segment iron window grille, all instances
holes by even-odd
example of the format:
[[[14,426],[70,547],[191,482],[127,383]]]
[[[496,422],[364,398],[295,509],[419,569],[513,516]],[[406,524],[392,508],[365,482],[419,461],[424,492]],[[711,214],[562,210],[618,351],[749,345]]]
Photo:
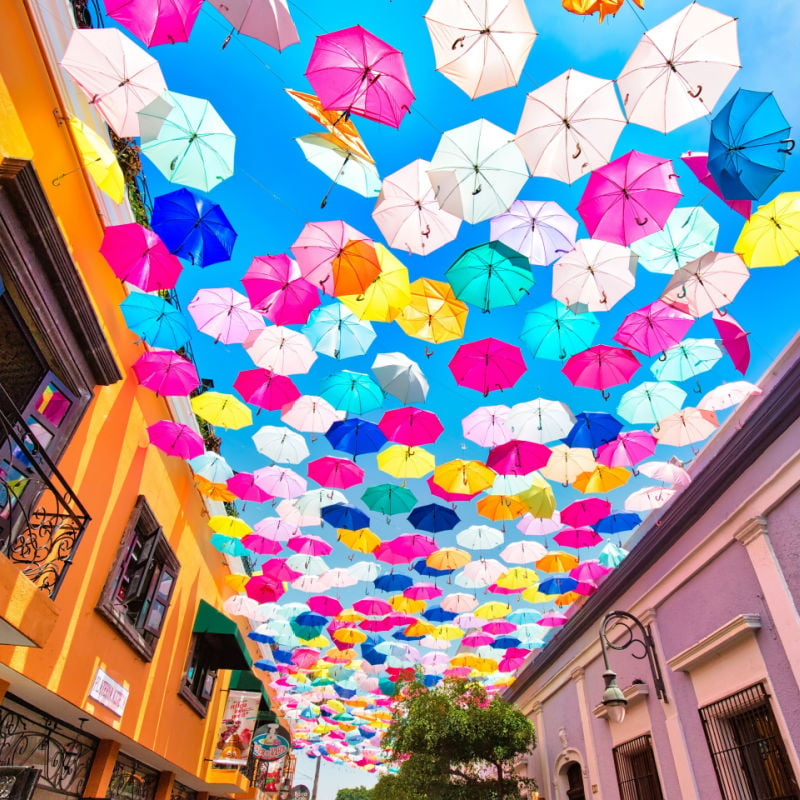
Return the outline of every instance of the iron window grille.
[[[197,792],[176,780],[175,780],[172,787],[170,800],[197,800]]]
[[[703,707],[699,711],[721,792],[725,800],[797,800],[800,796],[796,779],[770,703],[770,697],[763,684],[759,683],[721,700]]]
[[[112,800],[154,800],[160,772],[120,752],[117,758],[107,791],[108,797]]]
[[[663,800],[661,788],[650,734],[645,734],[618,746],[613,749],[614,762],[621,800]]]

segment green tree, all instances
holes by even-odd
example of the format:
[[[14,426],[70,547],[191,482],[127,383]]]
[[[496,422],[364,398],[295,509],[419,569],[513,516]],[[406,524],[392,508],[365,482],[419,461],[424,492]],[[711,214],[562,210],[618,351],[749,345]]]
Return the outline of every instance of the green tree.
[[[396,704],[392,721],[384,739],[384,744],[399,772],[382,776],[372,791],[372,800],[519,800],[534,783],[515,774],[515,764],[535,743],[535,732],[531,723],[520,711],[497,695],[489,696],[481,683],[463,680],[447,680],[440,687],[429,689],[419,680],[404,686]]]
[[[338,790],[335,800],[372,800],[372,790],[369,789],[363,786],[352,788],[342,788]]]

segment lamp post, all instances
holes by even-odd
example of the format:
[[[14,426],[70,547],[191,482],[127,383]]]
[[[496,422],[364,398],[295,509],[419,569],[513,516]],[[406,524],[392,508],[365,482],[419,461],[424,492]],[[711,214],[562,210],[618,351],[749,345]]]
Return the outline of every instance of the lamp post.
[[[651,671],[653,686],[660,701],[668,702],[659,663],[656,656],[654,644],[650,630],[635,616],[627,612],[618,610],[607,613],[600,624],[600,638],[605,670],[603,674],[605,685],[601,703],[606,707],[610,722],[623,722],[628,701],[616,681],[617,674],[610,667],[607,649],[624,650],[634,645],[641,648],[640,652],[632,652],[633,657],[640,660],[647,658]],[[621,640],[617,642],[610,641],[609,634],[613,632],[621,633]]]

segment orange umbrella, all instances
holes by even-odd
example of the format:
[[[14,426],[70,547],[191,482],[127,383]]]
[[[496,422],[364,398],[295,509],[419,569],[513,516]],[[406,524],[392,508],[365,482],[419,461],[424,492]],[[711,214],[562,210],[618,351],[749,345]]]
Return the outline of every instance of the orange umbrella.
[[[601,23],[607,14],[614,16],[624,4],[624,0],[562,0],[562,6],[569,12],[579,15],[589,15],[599,12],[600,15],[599,20]],[[633,0],[637,7],[644,9],[644,0]]]
[[[472,460],[454,459],[436,467],[433,474],[433,482],[447,492],[458,494],[475,494],[489,488],[493,484],[497,474],[481,462]]]
[[[458,569],[464,566],[472,560],[471,556],[467,551],[452,547],[442,548],[427,556],[426,561],[427,566],[441,571]]]
[[[555,600],[555,605],[562,607],[570,605],[580,598],[582,595],[574,591],[570,591],[562,594],[558,596]]]
[[[560,551],[554,551],[549,553],[535,563],[536,568],[542,571],[550,573],[556,573],[567,572],[578,565],[579,560],[576,556]]]
[[[513,495],[490,495],[479,500],[476,505],[477,512],[482,516],[494,521],[515,519],[524,515],[528,510],[527,505],[517,497]]]
[[[409,303],[395,320],[407,334],[416,338],[435,343],[456,340],[463,337],[468,311],[466,304],[457,299],[449,283],[421,277],[410,285],[411,298]]]
[[[235,494],[230,491],[225,483],[215,483],[200,475],[195,475],[194,479],[196,487],[201,494],[213,500],[221,502],[232,502],[237,499]]]
[[[361,295],[379,275],[381,271],[381,266],[374,246],[370,241],[356,239],[347,241],[336,256],[332,259],[333,295],[337,296],[344,295]]]
[[[605,493],[626,484],[631,476],[631,472],[623,467],[609,467],[599,464],[591,471],[583,472],[578,475],[573,482],[573,487],[584,493]]]
[[[404,634],[405,636],[410,637],[424,636],[429,634],[433,631],[435,627],[433,624],[426,622],[420,620],[411,624],[405,629]]]

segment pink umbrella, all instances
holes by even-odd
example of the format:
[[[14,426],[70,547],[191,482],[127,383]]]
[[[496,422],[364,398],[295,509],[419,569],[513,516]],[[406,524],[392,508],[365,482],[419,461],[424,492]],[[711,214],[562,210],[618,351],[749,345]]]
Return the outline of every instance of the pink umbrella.
[[[266,410],[277,410],[299,398],[301,394],[291,379],[263,368],[240,371],[233,384],[233,386],[246,402]]]
[[[325,456],[308,463],[307,468],[308,477],[324,487],[342,489],[347,489],[363,482],[364,476],[364,470],[351,461],[333,456]]]
[[[262,256],[254,258],[243,277],[242,282],[253,309],[261,312],[276,325],[295,324],[306,324],[311,311],[321,303],[317,286],[303,278],[297,262],[283,254]]]
[[[622,321],[613,337],[616,342],[650,356],[654,356],[679,343],[684,337],[695,320],[693,316],[672,305],[668,305],[661,300],[657,300],[629,314]]]
[[[253,333],[262,331],[266,326],[261,315],[251,309],[248,298],[229,287],[208,289],[200,289],[189,303],[187,309],[199,331],[213,337],[215,341],[225,344],[241,344]]]
[[[278,517],[266,517],[255,524],[254,528],[254,532],[264,537],[273,539],[279,542],[286,542],[292,537],[300,534],[300,529],[296,526],[289,523]]]
[[[315,434],[326,433],[333,423],[344,419],[347,413],[336,409],[322,397],[310,395],[303,395],[282,408],[281,420],[299,431]]]
[[[462,613],[471,611],[479,605],[479,601],[474,595],[462,593],[454,593],[446,596],[441,602],[441,607],[448,611],[458,613]]]
[[[290,13],[286,0],[210,0],[211,3],[240,34],[252,37],[267,44],[279,51],[299,41],[298,34]],[[225,47],[231,36],[229,35],[222,47]]]
[[[645,475],[676,487],[682,487],[687,486],[691,483],[692,479],[689,473],[679,463],[656,461],[643,463],[640,467],[640,472]]]
[[[546,465],[551,455],[551,449],[539,443],[517,440],[513,440],[492,448],[487,456],[486,465],[501,475],[525,475]]]
[[[192,362],[172,351],[151,351],[143,354],[133,365],[133,370],[140,384],[153,391],[159,396],[188,396],[190,392],[200,386],[200,381],[195,367]]]
[[[168,455],[188,459],[201,455],[205,451],[205,447],[202,436],[187,425],[166,420],[162,420],[152,425],[147,428],[150,443],[157,447]]]
[[[426,482],[432,495],[451,503],[471,500],[481,493],[480,491],[472,494],[467,494],[448,492],[434,482],[434,475],[431,475]]]
[[[247,595],[261,603],[268,602],[276,602],[286,592],[282,583],[265,575],[250,577],[245,586],[245,591]]]
[[[156,233],[136,223],[127,223],[106,227],[100,248],[100,252],[109,264],[116,277],[132,284],[146,292],[174,288],[183,268],[179,259],[169,251]]]
[[[560,521],[560,513],[557,509],[550,518],[540,518],[534,517],[530,514],[526,514],[517,522],[517,527],[524,535],[533,536],[547,536],[561,529],[562,525]]]
[[[498,636],[513,633],[517,628],[516,624],[503,620],[494,620],[482,626],[482,630],[486,633]]]
[[[316,664],[320,657],[320,651],[313,648],[297,648],[292,651],[291,658],[293,663],[302,669],[310,669]]]
[[[596,458],[597,463],[609,467],[630,467],[651,456],[655,451],[658,441],[653,435],[646,431],[638,430],[633,430],[620,433],[617,438],[602,445],[598,448]]]
[[[370,616],[383,616],[392,612],[393,608],[387,601],[374,597],[365,597],[353,603],[353,609],[360,613]]]
[[[591,237],[626,246],[635,241],[662,229],[681,196],[671,160],[631,151],[625,155],[597,169],[591,174],[583,195],[577,207]]]
[[[279,542],[273,539],[269,539],[256,533],[250,533],[241,538],[241,542],[243,546],[252,552],[261,555],[275,555],[281,552],[283,545]]]
[[[728,314],[721,316],[716,309],[712,315],[715,326],[721,338],[719,342],[730,358],[734,366],[740,373],[745,374],[749,365],[751,356],[749,344],[747,338],[750,334],[744,330],[734,318]]]
[[[417,599],[426,600],[433,599],[442,595],[442,589],[430,583],[418,583],[406,589],[401,594],[411,599]]]
[[[580,563],[567,574],[572,578],[580,582],[588,582],[596,584],[603,577],[612,571],[612,568],[603,566],[596,560],[589,560]]]
[[[385,412],[379,423],[379,428],[389,441],[413,447],[421,445],[434,443],[445,429],[434,413],[416,408],[407,406]]]
[[[554,541],[561,546],[575,548],[592,547],[603,541],[602,537],[597,534],[592,528],[587,527],[585,528],[566,528],[554,536]]]
[[[305,74],[325,109],[342,111],[344,117],[354,114],[397,128],[414,100],[402,53],[361,27],[357,26],[321,35],[317,37]]]
[[[227,488],[240,499],[244,501],[263,502],[273,499],[271,495],[266,492],[256,484],[255,479],[252,473],[240,472],[225,481]]]
[[[466,635],[461,641],[461,644],[466,647],[478,647],[490,645],[495,639],[495,637],[489,634],[482,632]]]
[[[290,469],[276,465],[272,465],[255,470],[253,474],[258,484],[266,491],[275,497],[292,499],[298,497],[306,491],[307,487],[306,480]]]
[[[514,672],[522,666],[532,650],[520,648],[509,648],[506,652],[505,656],[499,661],[498,668],[498,672],[510,673]]]
[[[561,511],[560,518],[562,523],[574,527],[583,527],[593,525],[611,513],[611,504],[607,501],[600,498],[589,498],[572,502]]]
[[[681,160],[686,164],[701,184],[711,191],[726,203],[729,207],[748,220],[752,210],[752,202],[748,200],[726,200],[709,170],[707,165],[708,157],[708,152],[695,152],[689,151],[681,155]]]
[[[311,611],[325,616],[334,616],[340,613],[343,609],[341,602],[336,598],[326,595],[319,595],[308,598],[307,603]]]
[[[570,357],[561,370],[573,385],[601,390],[605,398],[609,397],[605,390],[610,387],[627,383],[641,365],[632,352],[628,349],[616,348],[605,345],[596,345]]]
[[[286,559],[282,558],[272,558],[262,564],[261,569],[263,577],[275,581],[290,581],[300,577],[302,573],[298,572],[287,565]]]
[[[449,363],[449,367],[456,381],[460,385],[480,391],[486,396],[491,391],[498,389],[502,390],[514,386],[527,370],[520,347],[492,338],[488,338],[459,346],[455,354]]]
[[[504,405],[479,407],[462,419],[462,430],[464,437],[483,447],[493,447],[511,440],[514,436],[504,420],[511,409]]]
[[[563,613],[552,611],[551,612],[547,612],[535,623],[543,627],[559,627],[565,624],[569,620]]]
[[[376,559],[392,564],[409,563],[417,558],[423,558],[437,550],[438,546],[432,537],[414,533],[412,534],[404,534],[382,543],[373,553]]]
[[[329,555],[333,549],[332,545],[319,537],[311,535],[302,535],[293,537],[286,543],[287,547],[299,554],[313,556],[322,556]]]
[[[302,333],[286,327],[274,325],[252,334],[242,344],[256,365],[281,375],[306,374],[317,357],[308,340]]]
[[[202,5],[202,0],[161,0],[157,2],[150,0],[104,0],[107,15],[120,23],[149,47],[164,44],[171,44],[188,41],[190,34]]]

